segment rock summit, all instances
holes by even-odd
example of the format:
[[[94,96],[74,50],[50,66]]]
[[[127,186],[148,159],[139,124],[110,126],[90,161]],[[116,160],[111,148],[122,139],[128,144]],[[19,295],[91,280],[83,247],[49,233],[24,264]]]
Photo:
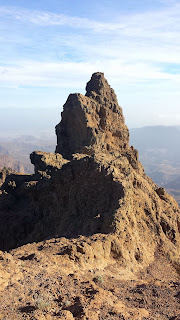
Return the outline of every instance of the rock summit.
[[[98,151],[102,152],[121,151],[126,151],[129,143],[129,132],[124,122],[124,119],[121,107],[118,104],[117,97],[105,78],[103,73],[94,73],[92,76],[86,87],[86,95],[84,96],[80,94],[70,94],[63,109],[61,122],[56,126],[57,142],[56,152],[61,154],[66,158],[71,159],[73,154],[77,153],[92,154]]]
[[[98,72],[93,74],[86,87],[86,95],[78,94],[70,94],[64,106],[60,123],[56,126],[57,146],[54,154],[37,151],[33,152],[30,157],[35,167],[35,175],[8,174],[1,187],[0,204],[0,250],[8,250],[28,243],[41,241],[55,236],[70,239],[84,237],[83,244],[71,244],[63,250],[73,257],[81,255],[93,264],[99,259],[103,265],[117,261],[122,268],[129,268],[135,270],[147,265],[153,261],[156,250],[161,250],[176,268],[180,268],[180,211],[176,202],[163,188],[159,188],[145,173],[143,167],[138,159],[138,151],[129,145],[129,132],[124,120],[123,113],[113,89],[109,85],[103,73]],[[98,242],[98,246],[92,244],[91,237],[96,238]]]

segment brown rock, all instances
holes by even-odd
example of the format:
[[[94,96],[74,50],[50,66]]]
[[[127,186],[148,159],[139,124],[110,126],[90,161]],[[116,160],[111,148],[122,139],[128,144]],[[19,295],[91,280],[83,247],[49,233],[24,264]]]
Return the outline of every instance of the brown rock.
[[[30,156],[31,163],[34,164],[35,171],[35,175],[39,175],[44,174],[48,175],[52,175],[52,172],[54,172],[62,168],[62,166],[68,162],[68,160],[64,159],[63,159],[62,155],[58,154],[59,153],[55,154],[46,152],[36,151],[34,151]]]
[[[124,123],[124,119],[121,107],[119,107],[116,96],[113,90],[109,85],[102,72],[93,74],[91,79],[88,83],[86,88],[87,90],[86,96],[79,94],[71,94],[68,98],[66,103],[65,103],[61,122],[56,127],[57,140],[58,142],[56,149],[56,153],[62,154],[65,158],[70,159],[72,158],[72,154],[77,153],[92,154],[96,151],[106,152],[115,151],[126,151],[129,147],[129,131]]]
[[[155,185],[152,180],[145,175],[144,170],[138,159],[138,152],[133,147],[129,147],[129,133],[124,121],[121,109],[118,105],[114,91],[109,86],[102,73],[95,73],[87,85],[87,91],[86,96],[79,94],[70,95],[65,105],[60,124],[56,128],[58,142],[55,154],[35,152],[31,155],[31,160],[35,167],[35,176],[22,176],[10,175],[3,185],[0,200],[0,248],[6,250],[30,242],[42,240],[55,235],[71,238],[82,235],[88,237],[95,234],[101,234],[102,238],[107,239],[105,252],[107,256],[111,256],[126,268],[130,267],[134,270],[147,265],[153,260],[156,248],[160,246],[162,250],[177,267],[180,263],[179,251],[180,247],[179,222],[180,210],[174,199]],[[68,249],[71,255],[79,256],[83,255],[88,256],[91,250],[85,245],[80,249]],[[98,256],[98,247],[94,248],[93,255]],[[113,234],[116,238],[110,241],[109,234]],[[71,160],[65,160],[63,157]]]
[[[129,134],[114,92],[109,86],[102,73],[95,73],[87,85],[86,96],[78,94],[70,95],[64,107],[61,123],[56,127],[58,142],[55,154],[37,151],[31,154],[31,160],[35,167],[35,175],[20,175],[12,172],[3,176],[0,199],[0,250],[8,250],[15,248],[9,252],[0,252],[0,319],[70,319],[87,319],[91,320],[110,319],[114,320],[179,319],[180,232],[180,210],[174,199],[166,193],[165,188],[160,188],[145,174],[142,166],[138,160],[138,151],[129,146]]]

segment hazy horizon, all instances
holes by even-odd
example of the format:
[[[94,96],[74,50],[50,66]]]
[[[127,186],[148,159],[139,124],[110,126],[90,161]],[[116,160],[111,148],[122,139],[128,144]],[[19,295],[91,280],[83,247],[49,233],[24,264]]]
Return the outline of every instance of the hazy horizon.
[[[32,110],[18,109],[14,109],[11,115],[3,110],[4,112],[1,113],[0,139],[0,142],[8,140],[10,141],[13,139],[23,136],[31,136],[35,137],[39,139],[54,141],[56,142],[55,126],[60,122],[61,116],[59,110],[55,109],[49,110]],[[128,126],[130,133],[130,137],[132,134],[134,129],[140,129],[148,127],[155,127],[159,126],[168,127],[172,127],[180,129],[180,126],[175,125],[173,126],[167,126],[159,124],[155,125],[143,126],[138,126],[134,127]],[[14,120],[16,116],[16,122]],[[124,122],[127,124],[127,121]]]
[[[27,109],[17,108],[5,109],[1,108],[0,111],[1,118],[0,135],[0,140],[4,135],[4,138],[15,136],[28,135],[32,135],[39,138],[45,136],[51,138],[56,137],[55,132],[55,126],[60,122],[61,118],[61,113],[60,108],[52,108],[51,110],[47,109]],[[125,117],[125,122],[129,129],[138,128],[143,128],[149,126],[169,126],[159,123],[155,124],[141,125],[129,125],[127,120]],[[178,125],[173,125],[176,126]]]

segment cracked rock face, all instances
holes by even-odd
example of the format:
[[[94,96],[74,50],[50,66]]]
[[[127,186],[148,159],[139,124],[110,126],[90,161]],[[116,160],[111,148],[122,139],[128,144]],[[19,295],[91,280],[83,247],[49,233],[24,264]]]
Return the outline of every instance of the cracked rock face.
[[[180,269],[180,210],[175,200],[166,193],[165,189],[159,188],[145,173],[142,165],[138,160],[138,151],[129,146],[129,132],[124,122],[122,110],[117,101],[116,95],[105,79],[104,74],[99,72],[92,75],[91,80],[87,83],[85,96],[80,94],[70,94],[64,106],[61,122],[56,126],[57,144],[55,154],[36,151],[31,154],[31,160],[35,167],[35,174],[31,176],[9,174],[2,185],[0,195],[0,250],[8,250],[30,242],[37,242],[54,236],[70,238],[76,243],[76,237],[83,236],[86,243],[91,243],[90,237],[95,235],[104,248],[103,257],[113,257],[114,261],[118,260],[118,265],[128,269],[137,270],[151,263],[158,248],[179,271]],[[77,255],[82,253],[87,261],[92,261],[87,252],[80,250]],[[93,257],[99,256],[99,249],[96,247]],[[108,247],[102,244],[108,242]]]
[[[103,73],[96,73],[92,75],[91,79],[87,84],[86,89],[87,91],[85,96],[78,94],[70,94],[66,103],[65,103],[61,122],[56,126],[57,142],[56,153],[62,154],[64,158],[71,159],[73,154],[76,153],[92,154],[96,151],[100,150],[104,152],[125,151],[129,149],[129,132],[124,122],[124,119],[121,107],[118,104],[117,97],[105,78]]]

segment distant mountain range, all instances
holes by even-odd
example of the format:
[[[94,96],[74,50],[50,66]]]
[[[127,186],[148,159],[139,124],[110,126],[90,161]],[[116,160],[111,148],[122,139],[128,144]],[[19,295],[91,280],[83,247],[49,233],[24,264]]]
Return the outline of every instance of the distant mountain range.
[[[134,146],[139,152],[139,157],[145,169],[146,174],[150,176],[158,185],[166,188],[176,199],[180,203],[180,126],[148,126],[146,127],[130,129],[130,144]],[[11,137],[0,136],[0,168],[5,167],[3,166],[10,167],[18,171],[23,171],[26,173],[33,173],[34,168],[29,159],[29,156],[32,151],[38,150],[50,152],[54,152],[56,144],[56,137],[48,134],[43,138],[39,138],[32,135],[23,135]]]
[[[142,150],[154,150],[153,152],[157,151],[161,153],[161,157],[163,160],[164,156],[168,160],[174,160],[174,155],[176,159],[180,157],[180,127],[178,126],[146,126],[148,127],[136,128],[130,130],[130,135],[131,141],[139,151]]]
[[[130,142],[134,147],[138,149],[139,153],[140,160],[144,166],[146,172],[159,186],[163,186],[167,189],[169,193],[173,194],[173,195],[180,204],[180,126],[149,126],[146,127],[130,129]]]
[[[4,137],[0,137],[0,168],[5,167],[9,167],[17,171],[23,171],[26,173],[33,173],[34,169],[32,164],[31,164],[29,156],[31,152],[35,151],[33,150],[38,150],[50,152],[54,152],[55,150],[56,141],[55,140],[55,135],[54,138],[50,136],[49,138],[43,139],[38,138],[31,135],[24,135],[14,138],[8,138],[4,139]]]

